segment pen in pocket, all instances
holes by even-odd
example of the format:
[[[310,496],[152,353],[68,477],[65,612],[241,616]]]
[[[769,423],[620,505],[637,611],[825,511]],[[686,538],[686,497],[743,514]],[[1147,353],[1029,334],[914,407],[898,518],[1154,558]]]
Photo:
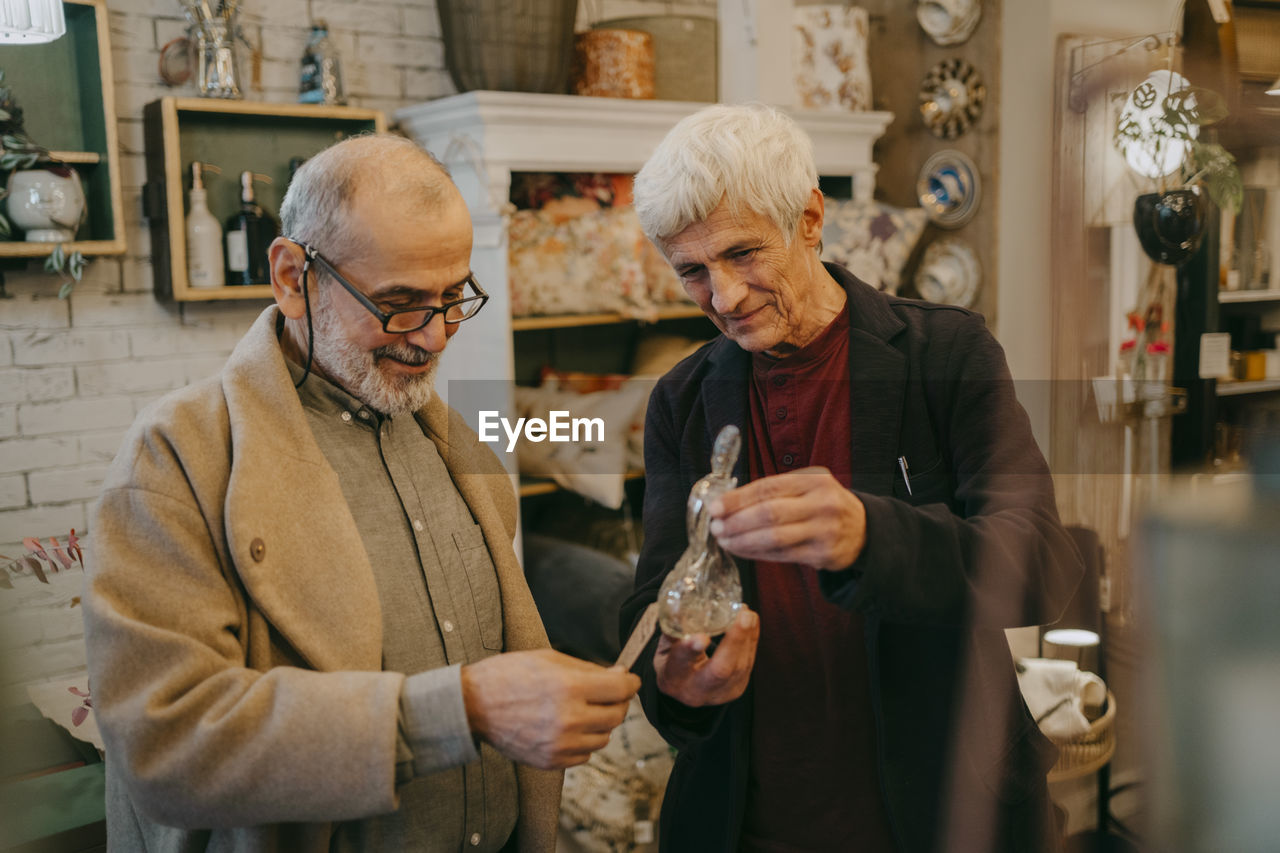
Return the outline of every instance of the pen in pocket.
[[[909,475],[909,466],[905,456],[900,456],[897,460],[908,495],[913,496]]]

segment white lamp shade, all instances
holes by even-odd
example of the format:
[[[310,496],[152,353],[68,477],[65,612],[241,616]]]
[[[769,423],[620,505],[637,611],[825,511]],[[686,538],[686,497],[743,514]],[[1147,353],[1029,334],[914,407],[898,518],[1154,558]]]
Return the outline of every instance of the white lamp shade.
[[[1133,128],[1135,135],[1117,137],[1117,144],[1129,168],[1140,175],[1154,179],[1175,173],[1182,165],[1190,149],[1190,142],[1174,138],[1163,118],[1165,100],[1169,95],[1190,87],[1190,81],[1173,71],[1161,69],[1151,73],[1146,80],[1131,92],[1120,115],[1119,123]],[[1190,124],[1186,134],[1195,139],[1199,132],[1199,124]]]
[[[65,21],[62,0],[0,0],[0,43],[17,44],[35,44],[49,42],[61,37],[65,32]]]

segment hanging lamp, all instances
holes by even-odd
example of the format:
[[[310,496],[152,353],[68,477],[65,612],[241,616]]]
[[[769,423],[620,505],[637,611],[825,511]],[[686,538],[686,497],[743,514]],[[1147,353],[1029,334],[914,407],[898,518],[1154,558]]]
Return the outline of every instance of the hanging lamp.
[[[0,0],[0,43],[11,44],[39,44],[53,41],[64,35],[66,27],[62,0]]]

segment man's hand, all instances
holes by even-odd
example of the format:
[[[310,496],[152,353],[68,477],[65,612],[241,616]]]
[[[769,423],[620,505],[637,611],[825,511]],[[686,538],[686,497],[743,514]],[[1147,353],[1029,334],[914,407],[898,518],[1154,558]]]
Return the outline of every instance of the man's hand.
[[[743,558],[806,565],[817,569],[840,570],[848,569],[861,553],[866,541],[866,508],[853,493],[844,488],[826,468],[811,467],[756,480],[726,493],[710,505],[711,532],[726,551]]]
[[[624,720],[629,701],[641,686],[637,676],[617,669],[608,669],[550,650],[503,653],[461,668],[463,698],[472,732],[512,760],[544,769],[558,769],[586,762],[591,753],[607,744],[611,731]]]
[[[664,634],[660,637],[654,658],[658,690],[684,704],[694,707],[723,704],[738,698],[746,688],[754,661],[759,633],[759,620],[757,615],[744,606],[729,628],[712,656],[705,654],[711,639],[703,633],[677,641]]]

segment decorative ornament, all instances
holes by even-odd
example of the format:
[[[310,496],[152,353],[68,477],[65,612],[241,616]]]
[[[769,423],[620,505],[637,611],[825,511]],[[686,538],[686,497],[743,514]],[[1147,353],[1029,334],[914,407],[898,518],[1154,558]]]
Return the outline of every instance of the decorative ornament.
[[[974,303],[982,278],[981,267],[975,250],[965,241],[950,237],[937,240],[927,247],[915,280],[916,288],[921,297],[931,302],[969,307]]]
[[[723,550],[710,532],[709,505],[718,497],[736,486],[737,481],[732,472],[739,455],[742,443],[739,429],[730,423],[721,429],[714,443],[710,473],[697,481],[691,489],[687,503],[687,547],[663,583],[658,594],[659,623],[663,632],[676,639],[702,633],[713,636],[725,632],[741,607],[742,591],[738,571],[730,555]]]
[[[981,184],[977,166],[966,154],[954,149],[949,149],[934,153],[921,168],[917,182],[917,198],[931,220],[940,227],[951,229],[959,228],[971,220],[978,210],[981,198]]]
[[[919,91],[920,111],[925,124],[936,137],[953,140],[966,132],[982,115],[986,94],[986,87],[976,69],[964,59],[950,58],[940,62],[931,69],[923,80]]]
[[[917,5],[917,19],[921,27],[936,44],[943,46],[953,46],[967,41],[974,31],[981,17],[981,5],[979,0],[920,0]]]

